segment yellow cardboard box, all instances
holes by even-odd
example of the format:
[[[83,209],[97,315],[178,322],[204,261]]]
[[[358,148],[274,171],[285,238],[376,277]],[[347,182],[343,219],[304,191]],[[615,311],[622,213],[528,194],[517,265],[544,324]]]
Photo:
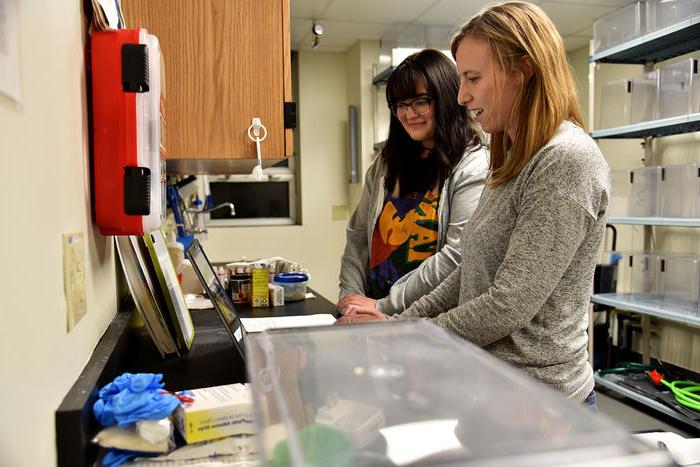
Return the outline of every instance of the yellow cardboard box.
[[[252,399],[249,384],[230,384],[226,385],[192,390],[194,402],[181,405],[175,410],[175,423],[186,442],[190,444],[239,434],[255,434]]]
[[[251,307],[269,307],[269,292],[268,288],[269,278],[269,272],[267,268],[256,268],[251,270],[251,294],[250,298],[251,302]]]

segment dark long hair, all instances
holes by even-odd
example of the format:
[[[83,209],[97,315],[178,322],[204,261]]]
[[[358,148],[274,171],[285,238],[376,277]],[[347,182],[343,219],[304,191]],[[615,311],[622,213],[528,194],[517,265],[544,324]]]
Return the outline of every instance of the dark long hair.
[[[381,154],[387,169],[385,188],[391,193],[398,181],[401,196],[414,192],[422,193],[433,188],[437,184],[441,186],[467,149],[481,146],[480,135],[466,108],[458,104],[459,77],[455,66],[443,53],[433,49],[426,49],[409,56],[399,64],[389,77],[386,89],[386,99],[390,104],[399,101],[416,97],[416,84],[422,80],[432,100],[432,108],[435,125],[434,136],[434,146],[427,157],[420,158],[423,148],[421,143],[412,139],[405,130],[397,117],[392,114],[389,129],[389,135]]]

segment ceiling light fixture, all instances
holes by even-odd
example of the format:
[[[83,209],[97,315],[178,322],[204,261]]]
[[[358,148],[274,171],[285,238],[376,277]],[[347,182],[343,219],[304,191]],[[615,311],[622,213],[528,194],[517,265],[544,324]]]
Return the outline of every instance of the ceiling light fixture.
[[[311,46],[313,50],[314,49],[318,47],[319,43],[320,36],[324,33],[324,26],[316,21],[314,21],[312,25],[312,32],[313,34]]]

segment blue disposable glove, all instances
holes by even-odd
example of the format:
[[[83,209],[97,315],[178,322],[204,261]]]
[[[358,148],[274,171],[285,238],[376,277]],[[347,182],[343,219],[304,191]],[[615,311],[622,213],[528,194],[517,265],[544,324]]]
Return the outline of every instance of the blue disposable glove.
[[[92,407],[95,416],[102,426],[116,425],[125,426],[140,420],[159,420],[170,415],[181,402],[175,396],[167,393],[162,393],[161,389],[164,385],[162,381],[162,374],[156,374],[142,373],[138,374],[124,373],[113,381],[104,386],[99,392],[99,398]]]

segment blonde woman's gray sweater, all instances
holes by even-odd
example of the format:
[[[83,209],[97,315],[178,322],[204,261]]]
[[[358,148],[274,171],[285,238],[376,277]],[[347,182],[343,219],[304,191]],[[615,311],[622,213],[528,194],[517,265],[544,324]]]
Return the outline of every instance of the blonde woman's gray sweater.
[[[610,191],[609,168],[595,142],[577,125],[564,121],[549,143],[535,154],[518,176],[494,188],[485,188],[475,212],[464,227],[461,240],[462,264],[432,292],[417,301],[396,318],[401,319],[426,318],[480,346],[500,358],[559,390],[574,400],[583,401],[594,387],[592,370],[588,362],[587,346],[588,306],[597,256],[605,230]]]

